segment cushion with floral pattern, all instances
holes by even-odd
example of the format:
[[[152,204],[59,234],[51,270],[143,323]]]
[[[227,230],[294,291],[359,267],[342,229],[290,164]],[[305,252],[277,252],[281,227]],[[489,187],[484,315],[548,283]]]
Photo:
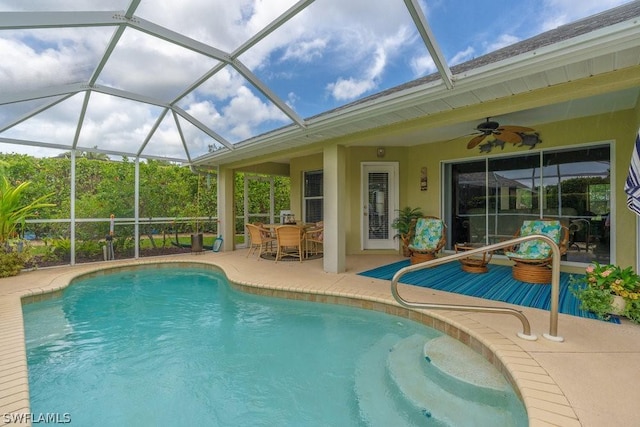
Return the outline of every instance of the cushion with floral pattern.
[[[520,230],[520,236],[526,236],[536,234],[546,235],[554,240],[558,245],[560,242],[562,227],[559,221],[555,220],[548,221],[540,220],[525,220]],[[542,260],[550,257],[552,250],[549,244],[541,240],[530,240],[520,244],[517,250],[512,252],[506,251],[505,255],[509,257],[534,260],[538,259]]]
[[[415,227],[414,239],[408,247],[413,250],[420,251],[427,251],[436,249],[440,240],[441,240],[443,231],[443,223],[440,219],[430,218],[418,218]]]

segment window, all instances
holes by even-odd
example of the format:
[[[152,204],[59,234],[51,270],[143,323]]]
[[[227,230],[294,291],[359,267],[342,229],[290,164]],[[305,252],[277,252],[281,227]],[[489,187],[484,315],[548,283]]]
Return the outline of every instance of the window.
[[[310,171],[304,172],[303,206],[304,210],[303,214],[305,222],[314,223],[323,220],[323,171]]]
[[[445,202],[445,217],[449,226],[448,244],[452,247],[456,243],[468,242],[490,244],[512,237],[525,219],[546,218],[558,219],[569,229],[571,246],[567,254],[567,261],[608,263],[610,256],[609,227],[610,199],[610,146],[599,146],[567,150],[546,151],[516,156],[489,158],[445,165]]]

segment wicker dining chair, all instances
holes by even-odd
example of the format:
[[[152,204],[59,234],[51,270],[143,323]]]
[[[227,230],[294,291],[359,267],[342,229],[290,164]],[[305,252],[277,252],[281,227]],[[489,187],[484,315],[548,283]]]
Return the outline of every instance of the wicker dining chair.
[[[265,252],[273,252],[273,245],[276,239],[270,236],[269,230],[254,224],[245,224],[245,226],[249,232],[250,244],[249,250],[246,257],[258,250],[258,259],[260,259],[264,249]]]
[[[323,222],[317,222],[315,226],[305,231],[305,236],[306,250],[307,254],[311,254],[316,255],[323,252],[323,243],[324,231]]]
[[[304,256],[304,231],[302,227],[295,225],[282,225],[276,228],[277,251],[276,254],[276,262],[284,256],[297,257],[302,263]]]

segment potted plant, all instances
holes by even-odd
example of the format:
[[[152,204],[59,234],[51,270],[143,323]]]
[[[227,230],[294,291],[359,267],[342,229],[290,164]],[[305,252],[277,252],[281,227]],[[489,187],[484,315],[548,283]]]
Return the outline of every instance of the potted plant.
[[[592,312],[602,319],[608,320],[611,315],[622,315],[636,323],[640,323],[640,276],[634,272],[631,267],[623,268],[612,264],[601,265],[596,262],[586,268],[585,276],[579,278],[571,277],[571,291],[581,302],[581,308]]]
[[[409,256],[407,245],[407,237],[413,220],[423,216],[424,215],[421,208],[412,208],[407,206],[401,209],[396,210],[398,216],[393,221],[391,227],[398,231],[394,238],[400,238],[402,242],[403,256]]]

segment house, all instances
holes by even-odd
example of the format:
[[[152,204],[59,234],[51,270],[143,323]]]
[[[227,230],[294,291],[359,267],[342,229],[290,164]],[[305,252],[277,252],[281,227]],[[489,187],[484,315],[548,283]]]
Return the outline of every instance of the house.
[[[290,175],[292,184],[291,208],[297,218],[307,219],[315,214],[304,189],[308,178],[321,174],[325,244],[324,270],[337,273],[345,269],[345,255],[399,250],[390,227],[396,209],[404,206],[421,207],[426,214],[443,217],[449,226],[448,249],[456,242],[475,241],[488,243],[512,235],[523,219],[540,216],[559,218],[571,231],[573,251],[562,264],[579,265],[593,261],[638,266],[638,234],[635,215],[627,208],[624,186],[640,118],[640,2],[633,2],[552,30],[497,51],[309,119],[305,128],[291,126],[237,145],[235,150],[220,150],[200,158],[194,163],[219,167],[221,200],[228,200],[233,172],[247,170]],[[221,203],[226,250],[232,250],[231,203]],[[515,143],[508,140],[509,125],[529,128]],[[481,236],[469,229],[472,222],[480,222]],[[470,143],[471,138],[486,134],[481,142]]]

